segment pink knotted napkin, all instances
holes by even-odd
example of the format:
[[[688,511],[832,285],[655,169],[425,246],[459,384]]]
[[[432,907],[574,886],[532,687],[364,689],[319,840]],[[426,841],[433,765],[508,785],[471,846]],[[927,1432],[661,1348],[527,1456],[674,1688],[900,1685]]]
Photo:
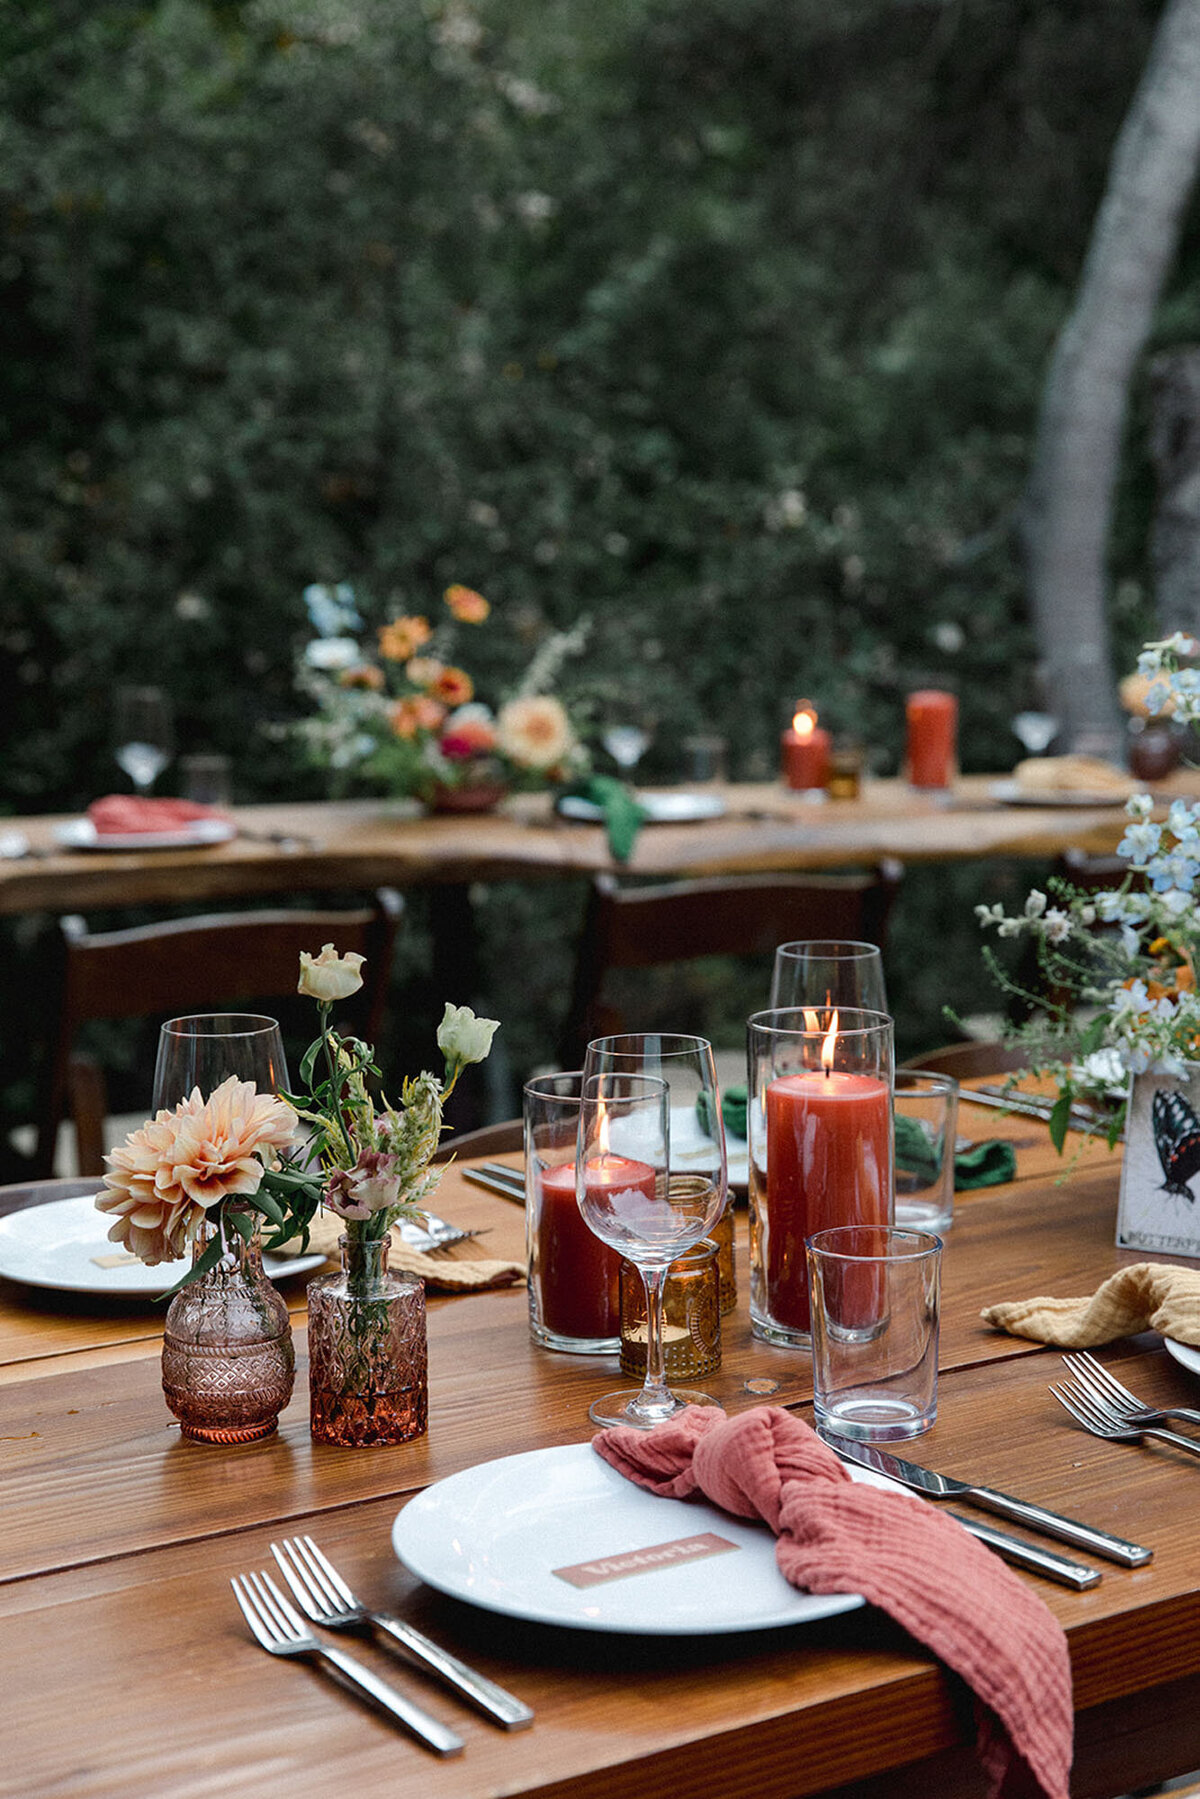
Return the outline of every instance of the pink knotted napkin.
[[[109,795],[93,802],[86,812],[98,835],[128,835],[176,831],[200,820],[227,817],[219,809],[182,799],[145,797],[134,795]]]
[[[955,1521],[925,1501],[852,1481],[839,1460],[804,1421],[777,1407],[758,1407],[729,1419],[715,1409],[693,1407],[647,1433],[630,1427],[609,1428],[592,1439],[596,1451],[623,1476],[661,1496],[684,1499],[698,1492],[727,1513],[764,1520],[777,1537],[777,1563],[790,1584],[813,1593],[857,1592],[885,1612],[968,1683],[976,1698],[978,1750],[994,1799],[1066,1799],[1072,1754],[1073,1712],[1069,1654],[1063,1630],[1033,1591]]]

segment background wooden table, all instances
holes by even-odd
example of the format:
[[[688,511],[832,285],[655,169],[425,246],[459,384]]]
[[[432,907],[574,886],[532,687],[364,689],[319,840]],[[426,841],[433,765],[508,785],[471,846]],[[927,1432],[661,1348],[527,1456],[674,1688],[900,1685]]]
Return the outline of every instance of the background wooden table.
[[[294,890],[465,883],[478,880],[563,878],[613,868],[603,829],[557,818],[546,795],[510,800],[498,813],[471,817],[414,817],[382,800],[243,807],[234,812],[241,834],[229,843],[191,850],[65,852],[55,841],[55,817],[20,819],[34,855],[0,862],[0,913],[202,901]],[[994,777],[965,777],[947,797],[916,793],[897,779],[868,783],[859,801],[814,803],[773,783],[721,787],[728,808],[724,817],[696,824],[647,826],[639,835],[627,870],[632,873],[665,876],[827,868],[872,864],[884,858],[939,862],[997,856],[1053,857],[1069,846],[1099,853],[1114,850],[1126,823],[1123,808],[1024,807],[998,804],[991,796]],[[1183,772],[1162,785],[1161,794],[1200,795],[1200,777]]]
[[[800,1794],[966,1796],[982,1792],[964,1696],[928,1656],[869,1608],[811,1627],[687,1641],[595,1636],[521,1624],[439,1596],[412,1579],[391,1554],[389,1526],[408,1496],[455,1470],[516,1451],[588,1440],[587,1402],[611,1381],[612,1359],[555,1357],[532,1346],[523,1290],[430,1299],[430,1433],[404,1448],[344,1452],[311,1443],[302,1375],[276,1438],[221,1451],[181,1440],[159,1392],[160,1315],[136,1302],[123,1311],[0,1283],[0,1507],[0,1652],[6,1672],[0,1792],[80,1799],[209,1799],[217,1791],[306,1799],[338,1787],[364,1795],[621,1799],[694,1790],[726,1799],[797,1799]],[[1154,1562],[1132,1573],[1107,1564],[1099,1587],[1080,1595],[1039,1581],[1036,1588],[1069,1632],[1079,1712],[1076,1794],[1107,1794],[1200,1764],[1200,1470],[1171,1453],[1100,1442],[1075,1429],[1046,1391],[1057,1354],[987,1330],[977,1312],[990,1299],[1088,1290],[1129,1257],[1115,1250],[1115,1159],[1093,1150],[1066,1187],[1054,1186],[1039,1127],[1015,1118],[993,1126],[1018,1141],[1018,1179],[1007,1188],[962,1195],[946,1251],[940,1418],[913,1458],[1024,1494],[1155,1547]],[[526,1698],[538,1711],[533,1731],[506,1737],[368,1642],[355,1649],[465,1735],[465,1755],[440,1764],[307,1669],[271,1660],[252,1644],[228,1592],[231,1573],[266,1564],[270,1539],[308,1529],[370,1600],[396,1608]],[[779,1379],[777,1399],[810,1416],[807,1361],[751,1338],[743,1290],[712,1391],[732,1410],[759,1402],[744,1389],[751,1375]],[[521,1211],[466,1183],[452,1166],[436,1203],[454,1221],[488,1228],[487,1253],[520,1253]],[[1194,1383],[1152,1337],[1116,1345],[1104,1357],[1146,1396],[1195,1401]],[[303,1367],[302,1292],[290,1289]]]

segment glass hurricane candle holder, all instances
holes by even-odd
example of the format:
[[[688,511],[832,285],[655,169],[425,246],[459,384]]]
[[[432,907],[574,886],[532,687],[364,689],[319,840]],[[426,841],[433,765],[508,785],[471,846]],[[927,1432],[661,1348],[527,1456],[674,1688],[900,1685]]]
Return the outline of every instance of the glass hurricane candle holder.
[[[753,1335],[786,1347],[810,1346],[810,1313],[804,1241],[817,1231],[841,1225],[891,1225],[893,1213],[893,1024],[888,1015],[859,1008],[816,1007],[771,1009],[748,1020],[749,1092],[750,1315]]]
[[[572,1354],[612,1353],[619,1347],[619,1298],[620,1254],[587,1227],[576,1200],[575,1170],[582,1078],[581,1070],[536,1077],[524,1089],[524,1119],[528,1292],[531,1336],[543,1347]]]

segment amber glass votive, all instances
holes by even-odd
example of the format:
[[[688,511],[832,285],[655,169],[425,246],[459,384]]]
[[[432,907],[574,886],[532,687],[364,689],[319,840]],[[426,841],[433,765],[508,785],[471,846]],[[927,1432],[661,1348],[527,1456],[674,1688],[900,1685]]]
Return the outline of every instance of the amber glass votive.
[[[826,788],[829,798],[836,800],[854,800],[860,797],[865,758],[864,744],[858,739],[835,737],[832,744]]]
[[[712,1239],[703,1239],[671,1264],[664,1287],[664,1367],[668,1380],[706,1376],[721,1366],[721,1320],[718,1246]],[[644,1284],[636,1268],[623,1260],[620,1275],[620,1367],[626,1375],[644,1378],[647,1356],[647,1320]]]

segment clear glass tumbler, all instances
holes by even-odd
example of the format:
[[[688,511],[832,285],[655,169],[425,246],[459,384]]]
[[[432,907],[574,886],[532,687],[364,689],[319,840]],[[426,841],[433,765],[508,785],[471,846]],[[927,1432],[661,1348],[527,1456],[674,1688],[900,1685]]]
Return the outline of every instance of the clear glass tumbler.
[[[896,1187],[895,1220],[898,1225],[938,1233],[949,1230],[953,1224],[958,1093],[958,1083],[953,1077],[932,1071],[900,1070],[895,1071],[894,1112]]]
[[[808,1239],[807,1252],[811,1299],[814,1408],[816,1424],[843,1436],[878,1442],[909,1438],[927,1431],[936,1419],[939,1324],[941,1239],[931,1233],[874,1226],[850,1226],[820,1231]]]

